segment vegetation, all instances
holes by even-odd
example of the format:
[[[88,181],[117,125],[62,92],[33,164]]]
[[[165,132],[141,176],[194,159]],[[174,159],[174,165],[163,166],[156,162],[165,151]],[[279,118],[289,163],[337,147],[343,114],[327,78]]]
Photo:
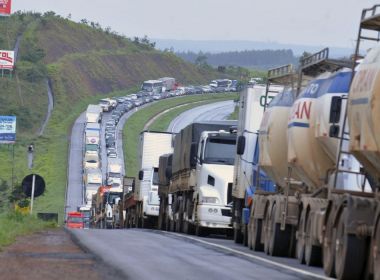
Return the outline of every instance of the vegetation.
[[[239,107],[237,103],[235,105],[234,112],[230,115],[228,119],[231,120],[238,120],[239,114]]]
[[[23,235],[44,229],[56,227],[56,224],[52,222],[45,222],[33,216],[26,214],[26,215],[16,212],[12,212],[10,213],[6,213],[0,214],[0,250],[5,246],[11,244],[18,236]]]
[[[138,157],[137,153],[138,147],[138,141],[139,133],[143,130],[144,126],[152,117],[165,110],[183,104],[200,101],[214,102],[232,99],[236,99],[236,95],[232,94],[219,94],[215,95],[198,95],[159,101],[148,108],[150,109],[144,109],[132,115],[127,121],[123,130],[123,142],[124,158],[127,176],[135,177],[138,171]],[[161,116],[166,119],[159,118],[156,122],[151,125],[151,129],[153,128],[161,130],[163,125],[166,128],[171,119],[167,119],[165,116]],[[178,109],[174,109],[168,113],[173,114]],[[158,121],[163,121],[163,124],[157,124]],[[198,104],[194,106],[199,106],[199,102]]]
[[[206,63],[212,66],[216,67],[220,65],[231,66],[231,65],[245,67],[253,69],[267,69],[286,64],[293,63],[297,64],[297,59],[293,54],[292,50],[288,49],[281,50],[256,50],[236,51],[216,53],[206,53],[183,52],[177,52],[176,54],[183,59],[190,62],[198,64],[204,64]]]

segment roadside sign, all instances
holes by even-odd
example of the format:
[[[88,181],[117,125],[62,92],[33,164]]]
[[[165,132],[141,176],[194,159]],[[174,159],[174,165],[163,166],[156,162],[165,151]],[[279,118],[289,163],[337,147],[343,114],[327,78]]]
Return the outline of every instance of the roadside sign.
[[[0,116],[0,144],[11,144],[15,143],[16,137],[16,116]]]
[[[11,0],[0,0],[0,15],[7,16],[9,16],[11,12]]]
[[[45,190],[45,183],[44,178],[39,175],[35,174],[32,174],[28,175],[23,179],[22,184],[23,191],[27,197],[32,197],[33,187],[33,180],[34,182],[34,197],[37,197],[43,194]]]
[[[13,70],[14,66],[14,51],[2,50],[0,50],[0,69],[4,69]],[[1,3],[0,5],[1,7]]]

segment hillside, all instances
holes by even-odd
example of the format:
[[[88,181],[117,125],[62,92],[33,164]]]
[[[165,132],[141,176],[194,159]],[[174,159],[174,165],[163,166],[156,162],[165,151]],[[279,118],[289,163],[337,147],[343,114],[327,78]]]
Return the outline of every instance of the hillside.
[[[7,198],[10,192],[13,173],[13,186],[19,186],[24,176],[33,172],[44,177],[47,185],[46,192],[35,204],[37,211],[52,212],[61,212],[64,205],[58,205],[54,197],[64,197],[66,184],[66,174],[68,141],[72,123],[88,104],[106,96],[115,96],[136,90],[143,80],[165,76],[173,76],[183,83],[203,83],[220,76],[216,71],[203,67],[198,67],[179,58],[172,53],[155,50],[148,40],[131,40],[121,36],[92,22],[77,23],[48,12],[43,15],[32,13],[16,13],[9,17],[0,19],[0,49],[13,49],[18,37],[20,44],[19,54],[15,74],[11,77],[0,78],[0,115],[17,115],[17,141],[14,147],[14,161],[12,147],[0,144],[0,208],[9,204]],[[47,79],[51,81],[54,98],[54,109],[44,134],[38,138],[37,133],[43,123],[47,109]],[[27,145],[32,142],[35,146],[35,157],[32,171],[27,169]]]

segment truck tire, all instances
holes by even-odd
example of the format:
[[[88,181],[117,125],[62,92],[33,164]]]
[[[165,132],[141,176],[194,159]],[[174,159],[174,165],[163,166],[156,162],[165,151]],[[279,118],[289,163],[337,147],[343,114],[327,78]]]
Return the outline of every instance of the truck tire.
[[[195,231],[195,235],[200,237],[204,237],[208,235],[208,229],[199,225],[197,225]]]
[[[305,233],[306,231],[305,238],[305,263],[309,266],[321,266],[322,264],[322,248],[313,244],[311,236],[312,232],[311,231],[312,219],[309,211],[306,217],[306,226]]]
[[[335,249],[336,233],[336,229],[333,225],[334,221],[333,216],[334,218],[334,212],[330,211],[327,221],[326,228],[326,230],[324,234],[323,245],[323,267],[325,274],[329,277],[335,277]]]
[[[256,251],[263,251],[264,247],[262,243],[261,244],[262,225],[262,220],[260,219],[254,219],[252,231],[251,244],[253,250]]]
[[[353,234],[347,233],[345,229],[348,212],[346,207],[342,212],[339,218],[337,226],[335,247],[336,253],[335,267],[336,275],[338,279],[362,279],[363,273],[365,266],[365,262],[367,254],[366,245],[366,238],[359,239]]]
[[[373,251],[372,253],[373,257],[374,277],[374,280],[380,280],[380,223],[378,220],[377,224],[375,234],[372,241],[373,243],[373,247],[372,245]]]
[[[305,232],[305,217],[306,213],[304,208],[301,212],[300,220],[299,221],[298,228],[297,232],[298,232],[297,236],[296,249],[296,256],[300,264],[304,264],[305,262],[304,253],[305,255],[305,238],[304,240]]]
[[[244,246],[248,246],[248,225],[243,224],[242,226],[243,228],[243,235],[242,233],[243,237],[242,243]]]
[[[234,242],[238,244],[242,244],[243,242],[243,234],[242,234],[240,229],[237,229],[235,226],[233,230],[234,236]]]
[[[269,255],[274,256],[289,256],[289,247],[291,243],[291,236],[292,230],[290,225],[286,225],[285,229],[283,232],[281,229],[281,224],[276,222],[276,212],[279,211],[277,207],[277,204],[274,204],[272,209],[272,213],[270,223],[271,227],[269,243]]]

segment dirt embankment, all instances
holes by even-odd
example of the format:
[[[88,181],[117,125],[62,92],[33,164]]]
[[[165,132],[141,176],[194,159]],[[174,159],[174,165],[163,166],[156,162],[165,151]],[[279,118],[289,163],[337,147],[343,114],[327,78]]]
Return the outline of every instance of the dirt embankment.
[[[21,237],[13,244],[0,253],[0,279],[25,280],[33,280],[56,279],[62,280],[66,279],[75,280],[91,279],[92,280],[109,279],[113,280],[124,279],[117,275],[117,273],[106,267],[102,262],[98,260],[91,254],[85,252],[72,241],[68,233],[61,229],[59,230],[52,230],[28,236]]]

